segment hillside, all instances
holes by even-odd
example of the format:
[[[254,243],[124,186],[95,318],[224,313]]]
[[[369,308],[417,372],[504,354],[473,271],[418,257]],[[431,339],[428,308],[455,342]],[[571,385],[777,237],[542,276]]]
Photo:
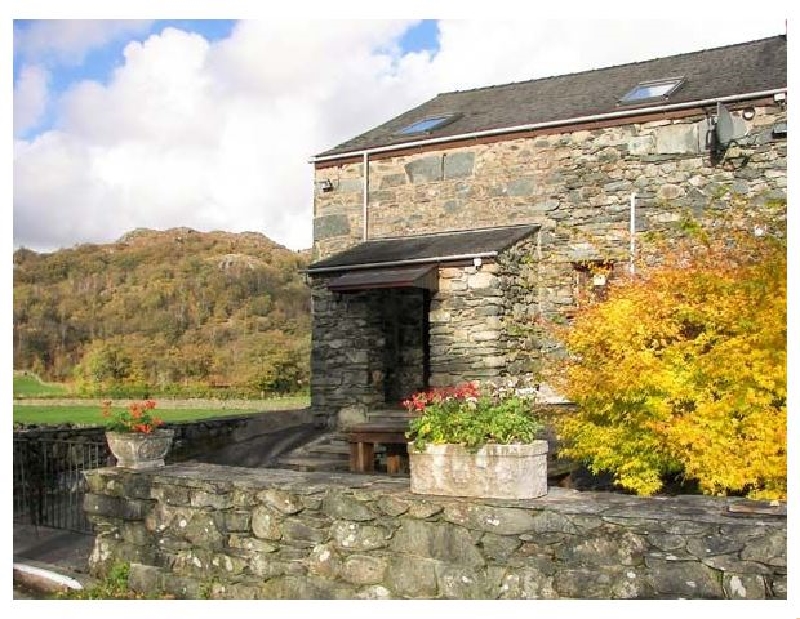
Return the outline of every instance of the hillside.
[[[125,235],[115,243],[103,245],[86,244],[44,255],[23,248],[14,252],[14,369],[34,371],[47,380],[72,381],[85,393],[140,392],[205,393],[225,389],[242,394],[294,391],[307,386],[310,342],[310,292],[299,271],[309,262],[310,252],[293,252],[256,233],[197,232],[184,227],[161,232],[139,229]]]

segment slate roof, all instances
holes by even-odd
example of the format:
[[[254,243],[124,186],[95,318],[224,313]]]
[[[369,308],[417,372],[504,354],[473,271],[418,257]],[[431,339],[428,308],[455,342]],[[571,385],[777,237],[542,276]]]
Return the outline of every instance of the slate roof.
[[[491,257],[513,245],[539,229],[539,225],[517,225],[512,226],[430,234],[416,236],[369,240],[329,257],[311,264],[307,269],[309,273],[347,270],[357,268],[380,267],[401,262],[413,261],[412,264],[434,264],[455,256],[470,256],[481,255],[485,257]]]
[[[401,143],[535,123],[570,120],[574,118],[655,105],[652,101],[638,106],[620,105],[618,100],[640,82],[682,76],[685,82],[663,103],[680,103],[756,92],[787,87],[787,38],[782,35],[760,40],[667,57],[564,75],[508,84],[442,94],[365,133],[322,153],[318,157]],[[437,130],[425,134],[397,135],[397,131],[417,121],[441,114],[460,114],[459,118]]]

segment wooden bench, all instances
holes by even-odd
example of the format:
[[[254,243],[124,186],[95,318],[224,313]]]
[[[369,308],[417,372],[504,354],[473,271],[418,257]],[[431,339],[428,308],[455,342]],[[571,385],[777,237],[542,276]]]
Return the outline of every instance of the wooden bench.
[[[344,433],[350,446],[350,471],[359,473],[370,472],[374,471],[375,445],[386,445],[386,460],[387,474],[398,474],[402,469],[403,461],[407,461],[407,439],[404,434],[408,429],[408,421],[397,421],[369,422],[353,425]]]

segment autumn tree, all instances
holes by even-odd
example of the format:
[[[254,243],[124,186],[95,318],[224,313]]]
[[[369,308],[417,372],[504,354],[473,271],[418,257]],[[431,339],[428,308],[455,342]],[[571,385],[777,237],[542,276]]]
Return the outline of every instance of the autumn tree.
[[[715,226],[702,226],[687,218],[684,223],[686,234],[678,241],[651,240],[646,246],[634,276],[619,278],[609,289],[607,300],[582,307],[569,327],[557,329],[569,354],[548,371],[549,381],[578,406],[577,412],[561,420],[559,432],[566,444],[563,455],[586,462],[593,472],[610,471],[620,486],[645,495],[660,491],[668,474],[694,480],[705,494],[744,494],[753,498],[785,498],[787,474],[786,445],[786,332],[787,255],[783,233],[747,217],[735,224],[717,221]]]
[[[258,396],[268,392],[306,389],[309,369],[310,291],[299,274],[310,258],[308,252],[293,252],[256,233],[196,232],[185,228],[163,231],[135,230],[114,243],[103,245],[83,245],[42,255],[22,248],[14,253],[13,343],[15,369],[36,369],[45,380],[74,380],[77,393],[94,394],[126,393],[135,398],[146,392],[207,396]],[[280,333],[280,339],[265,334]]]

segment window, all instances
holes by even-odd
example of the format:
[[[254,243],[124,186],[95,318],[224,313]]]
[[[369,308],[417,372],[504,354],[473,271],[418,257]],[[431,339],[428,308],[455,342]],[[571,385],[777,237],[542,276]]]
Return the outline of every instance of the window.
[[[398,134],[405,135],[411,135],[421,133],[426,133],[439,128],[456,120],[456,115],[443,115],[439,116],[429,117],[411,124],[397,131]]]
[[[673,93],[683,81],[683,77],[675,77],[666,79],[642,82],[638,84],[620,99],[620,103],[625,104],[631,104],[645,101],[666,99],[669,95]]]
[[[573,264],[574,281],[573,288],[573,297],[578,307],[596,302],[605,300],[607,297],[609,281],[613,278],[615,263],[609,260],[584,260]]]

